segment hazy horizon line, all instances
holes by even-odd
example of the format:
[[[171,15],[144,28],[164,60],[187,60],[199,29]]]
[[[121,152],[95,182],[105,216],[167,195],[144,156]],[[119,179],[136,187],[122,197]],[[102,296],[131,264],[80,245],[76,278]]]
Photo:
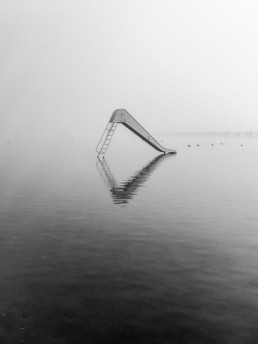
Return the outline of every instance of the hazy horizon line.
[[[167,132],[157,132],[156,135],[194,135],[225,135],[244,136],[242,135],[249,136],[258,136],[258,131],[251,131],[253,130],[247,131],[230,131],[226,130],[228,131],[185,131]]]

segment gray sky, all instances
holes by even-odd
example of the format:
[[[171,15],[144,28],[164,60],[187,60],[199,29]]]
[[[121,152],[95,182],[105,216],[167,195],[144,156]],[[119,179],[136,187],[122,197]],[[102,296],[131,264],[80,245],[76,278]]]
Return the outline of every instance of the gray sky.
[[[0,131],[1,137],[57,138],[98,137],[115,108],[126,108],[149,132],[229,130],[245,131],[258,129],[258,0],[252,0],[122,0],[2,0],[0,7]]]

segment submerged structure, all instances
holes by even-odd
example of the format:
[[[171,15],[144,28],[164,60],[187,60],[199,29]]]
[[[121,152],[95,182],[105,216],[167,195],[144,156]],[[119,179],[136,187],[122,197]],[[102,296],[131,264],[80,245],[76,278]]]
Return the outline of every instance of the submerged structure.
[[[116,109],[113,113],[101,137],[96,149],[98,153],[98,157],[101,156],[104,158],[104,156],[108,148],[116,128],[119,123],[123,124],[125,126],[135,134],[159,152],[163,152],[165,154],[176,154],[175,150],[165,148],[158,143],[135,119],[124,109]]]

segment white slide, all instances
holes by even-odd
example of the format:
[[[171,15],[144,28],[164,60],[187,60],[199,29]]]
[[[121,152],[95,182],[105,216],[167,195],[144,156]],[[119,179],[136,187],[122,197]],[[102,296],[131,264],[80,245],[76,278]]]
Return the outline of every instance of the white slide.
[[[171,149],[167,149],[162,146],[142,127],[126,110],[122,109],[116,109],[113,113],[103,134],[100,140],[96,149],[98,156],[101,155],[104,157],[118,123],[121,123],[133,132],[151,146],[158,151],[162,152],[165,154],[176,154],[176,151]]]

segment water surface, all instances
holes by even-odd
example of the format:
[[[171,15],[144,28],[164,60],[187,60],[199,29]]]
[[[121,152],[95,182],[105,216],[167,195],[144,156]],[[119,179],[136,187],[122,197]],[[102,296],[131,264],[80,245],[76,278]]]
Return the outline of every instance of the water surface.
[[[92,141],[6,142],[0,143],[0,246],[0,317],[0,339],[1,343],[120,343],[258,343],[258,300],[258,180],[257,139],[237,137],[231,138],[208,136],[160,136],[156,138],[166,147],[179,150],[177,155],[161,156],[140,141],[129,136],[123,141],[124,132],[116,133],[105,161],[99,161],[94,151],[97,141]]]

